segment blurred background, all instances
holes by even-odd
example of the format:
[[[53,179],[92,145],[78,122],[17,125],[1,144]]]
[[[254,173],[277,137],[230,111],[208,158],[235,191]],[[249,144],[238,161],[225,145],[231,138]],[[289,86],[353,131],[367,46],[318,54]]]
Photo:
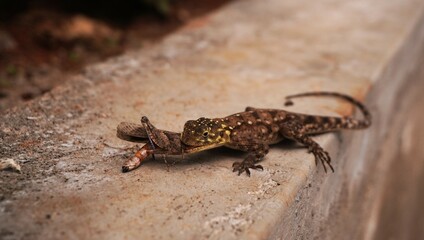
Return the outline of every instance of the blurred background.
[[[109,1],[87,0],[23,0],[19,1],[9,0],[1,0],[0,5],[0,112],[20,102],[29,100],[49,91],[55,86],[67,79],[65,75],[76,73],[88,64],[100,61],[132,49],[147,48],[191,19],[203,15],[220,7],[230,0],[207,0],[203,1],[189,0],[131,0],[121,1],[115,0]]]

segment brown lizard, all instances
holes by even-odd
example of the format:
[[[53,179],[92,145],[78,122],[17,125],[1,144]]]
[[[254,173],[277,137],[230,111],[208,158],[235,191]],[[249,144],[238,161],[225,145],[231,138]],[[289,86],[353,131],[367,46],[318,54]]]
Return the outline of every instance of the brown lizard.
[[[191,120],[186,122],[181,137],[184,147],[189,148],[191,152],[196,152],[218,147],[223,146],[248,152],[247,157],[241,162],[235,162],[233,165],[233,171],[237,171],[239,175],[244,171],[250,176],[250,169],[259,169],[264,170],[262,166],[256,164],[268,153],[270,144],[277,143],[284,139],[288,139],[293,140],[308,147],[309,152],[314,154],[316,164],[320,161],[327,173],[326,163],[334,173],[334,171],[329,154],[316,142],[309,135],[345,129],[363,129],[371,126],[371,115],[367,109],[363,104],[349,96],[343,94],[330,92],[308,92],[285,97],[288,101],[285,105],[292,105],[290,99],[305,96],[333,96],[346,100],[355,105],[359,108],[364,116],[364,120],[360,120],[350,117],[340,117],[320,116],[295,113],[283,110],[275,109],[260,109],[251,107],[247,107],[244,112],[234,114],[221,118],[200,118],[196,120]]]
[[[261,165],[255,165],[255,163],[263,158],[268,150],[268,145],[284,138],[289,138],[278,130],[280,124],[283,126],[282,131],[289,126],[296,126],[287,133],[293,135],[298,132],[297,136],[291,138],[308,146],[310,151],[315,155],[316,161],[320,160],[326,171],[325,162],[329,165],[332,171],[334,170],[330,163],[330,156],[320,146],[308,137],[306,135],[342,129],[354,129],[365,128],[371,124],[371,117],[367,109],[360,103],[348,96],[336,93],[319,92],[288,96],[286,105],[292,105],[291,98],[306,96],[336,96],[347,100],[358,106],[364,114],[365,119],[361,121],[347,117],[340,118],[321,116],[314,116],[288,112],[281,110],[257,109],[248,107],[245,112],[234,114],[222,119],[217,119],[221,124],[221,128],[214,126],[220,134],[231,136],[232,131],[234,136],[243,136],[237,132],[241,130],[250,136],[255,138],[253,141],[248,138],[244,138],[245,142],[252,142],[255,144],[241,144],[240,137],[233,138],[230,144],[223,143],[219,136],[215,139],[207,140],[201,139],[199,144],[190,146],[181,142],[181,134],[174,132],[157,129],[152,125],[146,117],[141,118],[142,125],[124,122],[120,123],[117,128],[117,134],[119,138],[130,141],[137,142],[143,142],[150,143],[145,145],[137,151],[134,157],[125,162],[122,168],[123,172],[129,171],[139,166],[144,159],[151,155],[157,154],[172,155],[182,155],[188,153],[193,153],[224,145],[249,152],[248,157],[241,163],[235,163],[233,166],[235,171],[239,170],[239,174],[245,171],[248,175],[250,174],[249,167],[262,169]],[[243,116],[249,118],[249,112],[255,116],[262,113],[262,118],[258,118],[254,127],[252,120],[239,119]],[[213,122],[201,118],[196,122],[211,123],[208,127],[208,138],[215,133],[209,134],[212,128]],[[262,146],[256,147],[257,140],[264,139],[265,151]],[[233,126],[225,124],[230,118],[242,120],[234,122]],[[282,115],[286,117],[286,121],[278,121],[278,117]],[[247,122],[246,127],[237,127],[242,125],[242,121]],[[303,135],[304,140],[296,140]],[[197,129],[201,129],[202,124],[200,123]],[[270,116],[271,113],[271,120],[264,119]],[[277,118],[272,117],[273,112]],[[190,121],[185,125],[190,126]],[[255,129],[261,131],[256,131],[256,138],[255,135]],[[201,131],[203,136],[205,131]],[[252,164],[252,159],[256,160]],[[273,137],[269,136],[273,133]]]

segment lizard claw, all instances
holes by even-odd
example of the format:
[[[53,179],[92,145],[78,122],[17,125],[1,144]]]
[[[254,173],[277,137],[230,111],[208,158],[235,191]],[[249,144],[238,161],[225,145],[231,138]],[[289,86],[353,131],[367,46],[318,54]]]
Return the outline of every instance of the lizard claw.
[[[319,147],[309,150],[314,154],[315,158],[315,162],[317,166],[318,164],[318,160],[321,162],[324,168],[324,171],[327,173],[326,163],[330,168],[333,173],[334,171],[334,169],[332,165],[331,164],[331,159],[327,151],[326,151],[321,148],[317,148]]]
[[[250,163],[246,161],[242,161],[244,162],[234,162],[232,166],[233,168],[233,172],[234,172],[238,171],[238,175],[241,175],[244,171],[250,177],[251,174],[249,168],[257,170],[259,169],[261,170],[265,169],[260,165],[255,165],[254,163]]]

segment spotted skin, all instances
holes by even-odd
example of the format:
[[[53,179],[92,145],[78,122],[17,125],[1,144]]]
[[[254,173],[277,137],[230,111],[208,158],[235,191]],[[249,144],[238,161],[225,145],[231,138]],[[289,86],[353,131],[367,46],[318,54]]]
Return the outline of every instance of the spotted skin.
[[[340,98],[348,101],[358,107],[365,118],[361,120],[350,117],[335,117],[310,115],[295,113],[283,110],[273,109],[259,109],[251,107],[247,107],[244,112],[237,113],[223,118],[200,118],[196,120],[191,120],[186,122],[181,137],[183,144],[189,148],[186,152],[195,152],[218,147],[223,146],[248,152],[247,157],[241,162],[235,162],[232,169],[239,174],[245,172],[250,176],[250,169],[264,169],[261,165],[256,164],[265,157],[269,150],[269,145],[277,143],[284,139],[291,139],[307,147],[310,153],[314,154],[316,163],[321,162],[326,173],[327,171],[327,166],[334,172],[329,154],[316,142],[309,136],[313,134],[335,131],[346,129],[363,129],[371,126],[371,115],[364,105],[351,97],[343,94],[330,92],[309,92],[286,97],[287,101],[286,105],[292,104],[291,99],[300,97],[315,96],[330,96]]]

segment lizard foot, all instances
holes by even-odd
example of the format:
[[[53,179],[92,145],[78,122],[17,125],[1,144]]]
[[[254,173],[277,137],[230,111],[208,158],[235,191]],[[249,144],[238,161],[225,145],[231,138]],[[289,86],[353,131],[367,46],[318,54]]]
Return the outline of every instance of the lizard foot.
[[[332,165],[331,164],[331,159],[327,151],[326,151],[320,147],[316,147],[311,149],[308,151],[313,153],[315,157],[315,162],[317,166],[318,164],[318,160],[321,162],[324,168],[324,171],[327,172],[326,163],[330,168],[333,173],[334,171],[334,169]]]
[[[244,161],[242,162],[234,162],[232,166],[233,168],[233,172],[234,172],[238,171],[238,175],[241,175],[241,173],[246,172],[246,173],[250,178],[250,172],[249,168],[254,169],[258,169],[263,170],[263,167],[260,165],[255,165],[253,162],[249,161]]]

